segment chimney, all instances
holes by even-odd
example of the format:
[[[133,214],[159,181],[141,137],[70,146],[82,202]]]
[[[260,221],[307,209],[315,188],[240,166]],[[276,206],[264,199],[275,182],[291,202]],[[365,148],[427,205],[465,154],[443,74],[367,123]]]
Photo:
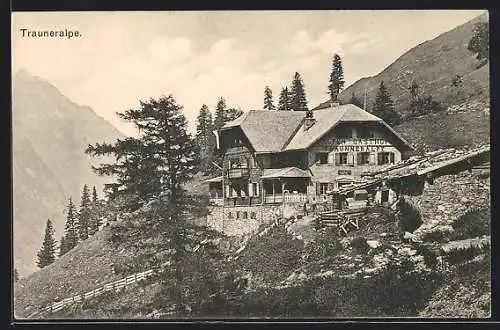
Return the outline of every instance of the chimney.
[[[311,110],[307,110],[306,113],[306,115],[304,119],[304,123],[303,125],[304,131],[306,131],[315,124],[316,120],[316,119],[313,118],[313,111]]]
[[[332,107],[332,108],[340,106],[340,103],[337,101],[330,101],[330,107]]]

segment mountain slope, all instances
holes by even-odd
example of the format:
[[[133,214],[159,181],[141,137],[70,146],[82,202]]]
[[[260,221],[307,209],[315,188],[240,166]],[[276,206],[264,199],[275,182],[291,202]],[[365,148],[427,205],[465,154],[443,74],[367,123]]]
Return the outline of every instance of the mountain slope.
[[[411,78],[418,83],[423,94],[430,94],[445,106],[463,103],[472,99],[489,103],[489,64],[478,68],[479,63],[474,54],[467,49],[467,45],[473,34],[473,27],[476,22],[489,20],[486,13],[464,24],[444,33],[432,40],[424,42],[409,50],[376,76],[360,79],[345,89],[339,96],[340,102],[348,102],[353,93],[359,98],[363,99],[366,90],[366,97],[367,111],[372,108],[380,82],[384,82],[395,103],[396,110],[403,115],[408,114],[409,92],[403,88],[410,82]],[[452,81],[456,75],[460,75],[462,79],[462,86],[456,87],[452,86]],[[324,102],[314,109],[327,107],[329,102]],[[404,75],[409,70],[412,74]]]
[[[14,244],[15,266],[22,277],[35,270],[36,251],[40,248],[44,225],[48,217],[55,223],[57,241],[60,238],[64,224],[64,208],[70,195],[78,204],[83,184],[95,185],[99,192],[107,179],[97,176],[91,169],[91,164],[102,161],[92,159],[83,153],[89,143],[111,141],[123,136],[116,128],[93,112],[89,107],[77,105],[64,96],[58,89],[46,81],[31,75],[25,71],[20,71],[13,76],[12,97],[13,164],[14,168],[13,186],[15,211],[14,216],[14,224],[15,240]]]

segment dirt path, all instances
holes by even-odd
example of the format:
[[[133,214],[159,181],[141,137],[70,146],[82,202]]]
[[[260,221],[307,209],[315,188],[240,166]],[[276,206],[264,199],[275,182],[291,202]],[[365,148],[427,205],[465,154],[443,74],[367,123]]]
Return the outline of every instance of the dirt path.
[[[310,216],[305,216],[300,219],[298,219],[292,224],[290,226],[288,230],[296,236],[301,236],[302,240],[307,244],[315,240],[316,232],[314,229],[313,217],[309,215]]]

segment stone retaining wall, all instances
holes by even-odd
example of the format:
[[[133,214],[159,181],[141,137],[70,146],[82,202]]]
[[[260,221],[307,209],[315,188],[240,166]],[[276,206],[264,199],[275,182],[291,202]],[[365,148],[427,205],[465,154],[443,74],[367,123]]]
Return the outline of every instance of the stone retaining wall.
[[[276,220],[283,215],[283,205],[259,205],[257,206],[248,206],[226,207],[215,206],[209,208],[209,213],[207,216],[207,226],[224,233],[230,236],[247,234],[255,231],[263,224],[269,224]]]

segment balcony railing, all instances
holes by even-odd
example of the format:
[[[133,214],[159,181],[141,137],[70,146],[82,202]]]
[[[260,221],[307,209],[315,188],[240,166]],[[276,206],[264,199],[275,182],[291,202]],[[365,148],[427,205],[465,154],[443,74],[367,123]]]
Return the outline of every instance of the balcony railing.
[[[228,178],[231,179],[244,178],[248,178],[250,173],[248,168],[235,168],[231,169],[228,169]]]

